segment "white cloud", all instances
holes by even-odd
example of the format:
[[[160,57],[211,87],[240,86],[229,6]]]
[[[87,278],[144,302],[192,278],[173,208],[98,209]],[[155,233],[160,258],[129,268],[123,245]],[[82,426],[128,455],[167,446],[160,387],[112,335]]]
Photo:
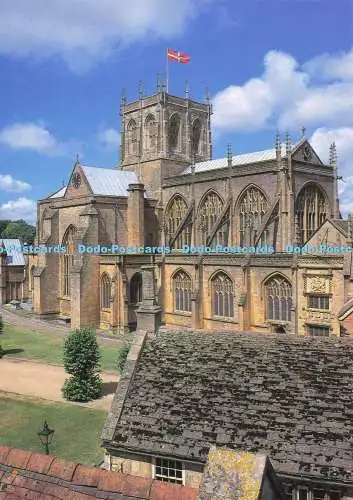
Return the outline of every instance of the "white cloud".
[[[36,201],[32,200],[22,197],[21,197],[16,200],[11,200],[7,202],[0,205],[0,219],[4,219],[17,220],[22,219],[31,224],[35,224],[36,218],[37,208]]]
[[[126,45],[146,37],[150,40],[157,37],[168,38],[175,35],[180,35],[188,22],[198,16],[203,9],[214,0],[180,0],[176,3],[172,0],[100,0],[52,0],[48,1],[38,0],[1,0],[0,32],[0,53],[11,55],[28,56],[44,56],[61,55],[75,70],[78,64],[86,66],[93,60],[97,60],[107,56],[112,50]]]
[[[343,52],[335,54],[323,54],[307,62],[304,66],[305,71],[314,77],[325,80],[333,80],[337,79],[342,80],[353,80],[353,48],[351,51],[347,53]]]
[[[101,144],[108,149],[115,150],[117,150],[120,144],[120,136],[119,132],[112,128],[107,128],[109,129],[104,130],[98,134],[98,139]]]
[[[31,188],[30,184],[26,183],[26,182],[14,179],[11,175],[7,174],[5,175],[1,175],[0,173],[0,190],[3,190],[9,192],[22,192],[30,190]]]
[[[232,85],[217,93],[213,98],[214,112],[214,125],[216,130],[230,130],[237,131],[261,129],[268,126],[291,129],[298,128],[303,125],[318,127],[327,126],[336,127],[353,125],[353,114],[347,111],[353,108],[353,80],[349,81],[353,57],[352,53],[342,54],[333,57],[323,56],[314,59],[301,66],[291,55],[277,51],[269,51],[264,58],[264,73],[260,76],[249,80],[242,85]],[[315,75],[319,74],[320,63],[322,66],[322,74],[336,76],[336,81],[319,85],[315,79]]]
[[[39,152],[52,153],[56,150],[58,145],[56,140],[50,132],[45,128],[39,125],[32,123],[16,123],[0,130],[0,143],[2,143],[13,149],[27,149]]]

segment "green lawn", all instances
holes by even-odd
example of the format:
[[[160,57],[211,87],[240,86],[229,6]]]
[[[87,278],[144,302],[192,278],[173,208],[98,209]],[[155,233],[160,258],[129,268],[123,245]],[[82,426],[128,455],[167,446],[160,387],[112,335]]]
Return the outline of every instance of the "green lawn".
[[[50,453],[59,457],[89,465],[99,465],[103,459],[103,450],[100,445],[100,437],[106,416],[106,412],[98,410],[65,404],[44,404],[38,401],[24,398],[16,399],[0,396],[0,445],[4,445],[37,452],[43,452],[37,432],[42,428],[44,419],[47,419],[49,427],[55,430],[52,443],[49,449]]]
[[[41,362],[62,365],[63,337],[57,334],[36,332],[12,325],[8,325],[4,324],[4,332],[0,337],[0,343],[3,349],[8,352],[4,355],[7,357],[17,357],[29,359]],[[98,338],[100,344],[101,358],[101,368],[105,371],[116,371],[116,364],[119,348],[113,342],[109,345],[100,343]]]

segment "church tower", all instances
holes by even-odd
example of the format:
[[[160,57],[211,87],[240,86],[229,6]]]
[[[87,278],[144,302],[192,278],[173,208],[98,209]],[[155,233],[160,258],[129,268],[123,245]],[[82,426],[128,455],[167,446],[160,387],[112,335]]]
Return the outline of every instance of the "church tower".
[[[190,99],[186,88],[184,98],[170,95],[166,92],[164,87],[157,84],[157,94],[144,98],[141,85],[138,100],[128,103],[123,95],[121,107],[121,139],[120,166],[121,170],[135,171],[140,182],[144,184],[149,197],[161,200],[163,180],[168,177],[179,175],[183,169],[193,163],[211,159],[212,155],[211,134],[211,119],[212,109],[208,98],[206,104]]]

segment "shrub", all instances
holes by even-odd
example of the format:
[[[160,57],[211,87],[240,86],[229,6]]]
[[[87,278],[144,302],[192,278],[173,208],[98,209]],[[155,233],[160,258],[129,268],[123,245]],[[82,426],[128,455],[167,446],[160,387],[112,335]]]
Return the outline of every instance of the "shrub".
[[[73,376],[66,380],[62,389],[63,396],[68,400],[84,402],[100,397],[102,390],[102,381],[99,375],[100,359],[100,353],[99,348],[94,330],[85,328],[74,330],[65,338],[63,356],[65,371]]]
[[[117,368],[120,374],[122,373],[126,360],[127,356],[129,352],[129,347],[124,347],[119,350],[117,361]]]
[[[0,334],[2,334],[4,330],[4,328],[3,319],[1,315],[0,318]]]

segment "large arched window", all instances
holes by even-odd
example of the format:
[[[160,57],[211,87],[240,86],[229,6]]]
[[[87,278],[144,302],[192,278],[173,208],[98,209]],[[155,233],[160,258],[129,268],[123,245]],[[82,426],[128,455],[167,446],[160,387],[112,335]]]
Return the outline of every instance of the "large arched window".
[[[199,119],[197,119],[193,122],[192,129],[191,138],[192,152],[192,156],[196,155],[200,153],[200,149],[201,129],[201,123]]]
[[[173,277],[174,304],[174,310],[177,312],[191,312],[192,310],[191,300],[192,288],[192,282],[190,276],[186,273],[180,269]]]
[[[268,208],[266,199],[263,193],[256,186],[249,186],[241,196],[238,206],[239,206],[239,220],[240,246],[254,246],[259,235],[259,232],[263,218]],[[259,242],[260,245],[265,245],[268,241],[268,231],[265,230]]]
[[[277,275],[270,278],[265,284],[266,310],[266,319],[270,320],[291,321],[292,293],[292,287],[288,280],[280,275]]]
[[[214,317],[229,318],[231,319],[234,318],[234,289],[232,280],[223,272],[219,272],[211,279],[212,301],[212,314]]]
[[[106,273],[103,273],[100,280],[100,305],[101,309],[106,309],[110,308],[111,290],[111,281],[109,277]]]
[[[145,121],[144,128],[144,148],[146,152],[151,151],[155,151],[157,144],[157,125],[155,119],[153,115],[148,115]]]
[[[65,251],[62,255],[62,267],[61,271],[62,281],[62,295],[66,297],[71,297],[71,275],[73,260],[74,246],[77,230],[72,224],[67,229],[64,236],[62,243],[65,248]]]
[[[138,146],[137,139],[137,126],[135,121],[134,120],[130,120],[127,126],[126,142],[126,146],[127,152],[130,155],[136,155],[137,153]]]
[[[296,211],[295,209],[298,243],[303,245],[323,223],[326,219],[328,214],[328,207],[326,198],[321,189],[316,184],[309,184],[300,191],[296,201]]]
[[[187,213],[188,209],[187,205],[184,199],[179,195],[175,196],[167,209],[165,219],[166,242],[168,246],[170,243],[170,239],[172,238],[183,219]],[[178,236],[173,246],[175,248],[182,248],[183,245],[191,245],[191,235],[192,227],[191,222],[186,222],[184,227]]]
[[[199,211],[199,225],[201,233],[201,240],[203,245],[207,245],[207,243],[214,245],[220,244],[225,246],[228,244],[229,224],[229,219],[225,220],[217,230],[212,241],[208,242],[208,240],[211,235],[215,225],[223,210],[223,203],[219,195],[214,192],[210,192],[201,203]]]
[[[168,146],[169,152],[174,152],[178,150],[179,149],[180,141],[180,119],[179,115],[175,114],[173,114],[169,122],[168,133]]]
[[[136,272],[133,276],[130,283],[130,303],[133,304],[138,304],[136,303],[142,302],[142,276],[140,272]]]

